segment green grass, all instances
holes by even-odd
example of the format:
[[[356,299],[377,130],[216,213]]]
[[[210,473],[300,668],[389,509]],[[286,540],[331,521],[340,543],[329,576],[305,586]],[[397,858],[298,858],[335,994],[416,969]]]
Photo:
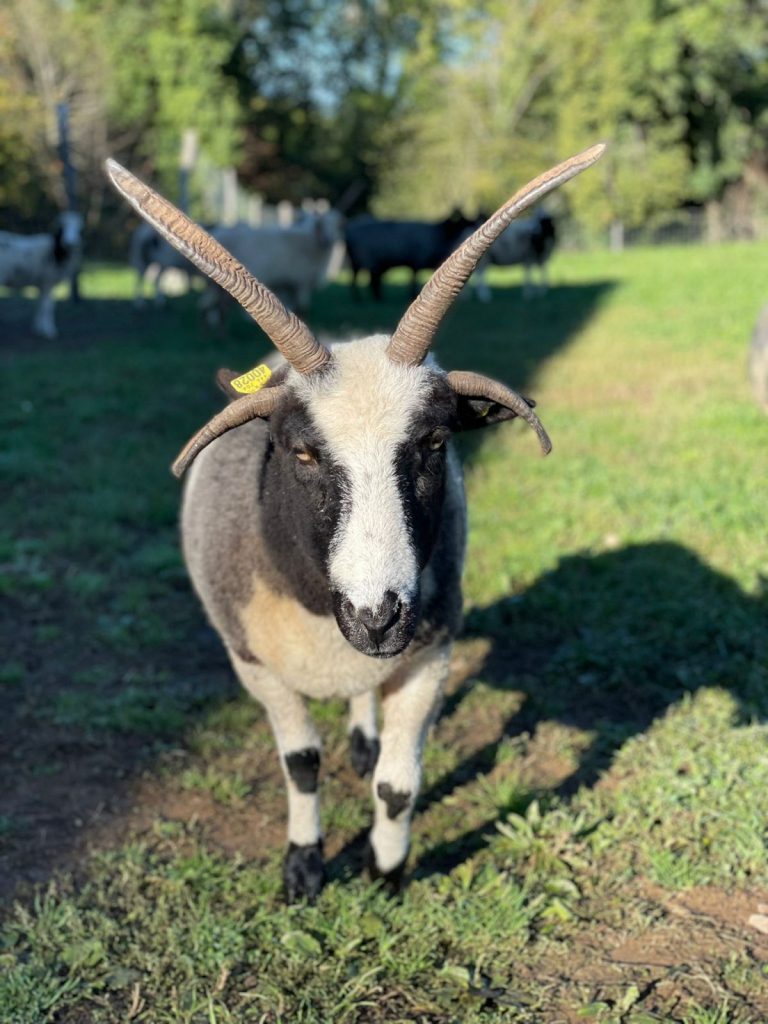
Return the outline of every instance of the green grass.
[[[11,610],[0,672],[0,698],[22,741],[13,767],[45,790],[67,768],[56,744],[76,741],[107,752],[119,744],[126,771],[156,792],[152,824],[128,836],[101,832],[87,861],[20,895],[0,939],[0,1021],[18,1024],[101,1022],[388,1022],[575,1021],[755,1024],[768,1019],[768,944],[744,922],[768,896],[768,599],[764,584],[768,422],[752,403],[744,369],[749,333],[765,294],[765,245],[558,255],[549,296],[523,301],[515,272],[500,272],[493,304],[459,303],[441,333],[436,353],[446,367],[486,371],[535,396],[555,452],[542,461],[530,431],[514,424],[463,440],[470,510],[466,633],[445,712],[426,751],[424,788],[414,827],[411,883],[397,902],[358,876],[354,840],[370,819],[367,788],[348,773],[343,703],[314,707],[324,740],[324,813],[332,880],[315,907],[284,907],[280,895],[282,782],[264,716],[237,689],[187,585],[176,542],[177,486],[166,469],[182,442],[218,405],[211,374],[220,365],[246,370],[268,349],[256,331],[236,318],[224,340],[205,335],[191,300],[140,316],[127,305],[131,281],[125,272],[96,267],[82,282],[89,306],[63,311],[61,343],[5,357],[0,422],[14,440],[0,452],[0,486],[9,495],[0,529],[0,594]],[[341,335],[394,325],[405,300],[404,288],[393,284],[382,307],[352,303],[338,286],[316,297],[312,326]],[[24,807],[0,803],[0,852],[35,845]]]

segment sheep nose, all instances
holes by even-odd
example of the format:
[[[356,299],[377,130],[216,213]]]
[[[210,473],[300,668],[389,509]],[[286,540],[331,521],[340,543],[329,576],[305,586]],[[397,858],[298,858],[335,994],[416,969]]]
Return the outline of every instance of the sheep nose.
[[[354,611],[357,619],[365,628],[373,642],[378,644],[383,638],[386,633],[400,618],[402,607],[400,600],[395,592],[388,590],[375,610],[365,606]]]

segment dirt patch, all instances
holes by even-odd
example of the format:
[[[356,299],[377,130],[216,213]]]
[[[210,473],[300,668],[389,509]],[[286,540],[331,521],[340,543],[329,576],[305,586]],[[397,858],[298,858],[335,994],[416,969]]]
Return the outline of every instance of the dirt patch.
[[[720,1006],[726,1002],[736,1020],[758,1023],[768,1019],[768,983],[761,967],[768,959],[768,938],[748,926],[747,920],[756,907],[765,902],[765,891],[733,892],[708,886],[673,895],[639,878],[633,884],[622,888],[623,927],[606,925],[603,907],[586,906],[577,941],[552,956],[546,955],[533,966],[539,983],[549,989],[548,1020],[560,1020],[575,1024],[584,1019],[585,1007],[603,1007],[610,1020],[633,1008],[669,1021],[683,1021],[691,1006]]]
[[[180,791],[171,783],[164,784],[148,776],[131,787],[130,802],[118,827],[125,836],[146,833],[156,820],[179,822],[186,824],[193,822],[202,829],[212,844],[231,856],[239,855],[245,859],[259,862],[284,845],[285,819],[282,808],[261,804],[257,793],[238,806],[224,808],[208,794]],[[116,834],[114,821],[94,831],[89,838],[91,848],[103,848],[115,845]],[[276,777],[281,775],[275,758]]]

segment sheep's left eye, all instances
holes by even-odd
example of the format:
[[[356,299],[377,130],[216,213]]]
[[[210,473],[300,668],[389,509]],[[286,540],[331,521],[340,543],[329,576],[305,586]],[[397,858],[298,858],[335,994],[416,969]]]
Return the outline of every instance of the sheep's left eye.
[[[316,460],[315,456],[309,450],[298,450],[294,453],[297,459],[300,463],[307,465],[315,462]]]
[[[441,432],[436,431],[426,439],[426,445],[430,451],[438,451],[444,447],[446,439],[445,435]]]

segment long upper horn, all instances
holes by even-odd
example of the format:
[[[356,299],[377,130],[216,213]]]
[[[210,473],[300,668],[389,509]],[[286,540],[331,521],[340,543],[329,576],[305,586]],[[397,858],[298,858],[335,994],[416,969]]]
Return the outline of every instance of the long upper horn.
[[[597,161],[606,148],[604,144],[597,144],[544,173],[522,188],[495,213],[457,249],[446,260],[436,271],[403,315],[388,345],[387,352],[392,361],[413,365],[423,362],[440,323],[461,289],[476,268],[479,261],[491,245],[515,218],[535,202]]]
[[[300,373],[307,374],[325,365],[331,358],[331,352],[317,341],[308,327],[286,308],[270,290],[262,284],[219,243],[172,204],[134,176],[114,160],[108,159],[105,164],[107,174],[116,188],[155,230],[201,271],[232,295],[262,328],[289,363]]]

